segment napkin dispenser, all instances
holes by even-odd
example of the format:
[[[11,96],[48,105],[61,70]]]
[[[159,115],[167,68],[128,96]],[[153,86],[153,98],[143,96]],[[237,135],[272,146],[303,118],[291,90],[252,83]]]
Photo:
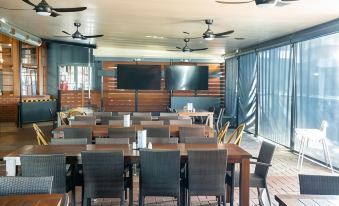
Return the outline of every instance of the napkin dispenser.
[[[138,131],[137,132],[137,147],[138,149],[147,148],[147,131],[145,130],[140,130]]]
[[[129,115],[124,115],[124,119],[123,124],[124,127],[130,127],[131,125],[130,115],[128,114]]]

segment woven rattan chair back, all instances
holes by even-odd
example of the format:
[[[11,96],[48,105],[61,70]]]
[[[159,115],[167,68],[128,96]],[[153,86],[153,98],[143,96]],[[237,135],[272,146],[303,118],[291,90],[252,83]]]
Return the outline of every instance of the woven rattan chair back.
[[[129,138],[96,138],[96,144],[129,144]]]
[[[131,121],[133,121],[133,124],[138,125],[140,125],[141,121],[152,121],[152,116],[131,116]]]
[[[169,120],[169,124],[172,125],[192,125],[192,119],[181,119],[177,120]]]
[[[140,124],[143,125],[150,125],[148,126],[156,125],[160,125],[160,126],[164,125],[164,121],[163,120],[160,120],[156,121],[141,121]]]
[[[87,144],[92,144],[92,128],[88,127],[81,128],[77,128],[71,127],[73,128],[65,128],[63,129],[64,135],[64,139],[68,139],[85,138],[87,139]]]
[[[217,144],[217,140],[218,140],[217,138],[213,138],[199,137],[185,137],[184,139],[184,143],[187,144]]]
[[[159,120],[162,121],[164,121],[164,125],[170,125],[170,120],[179,120],[179,116],[177,115],[175,116],[159,116]]]
[[[178,138],[173,138],[175,137],[170,138],[156,137],[147,137],[147,142],[151,142],[153,144],[178,144]]]
[[[188,150],[188,194],[194,196],[202,196],[200,195],[209,196],[225,196],[225,174],[227,162],[227,150]]]
[[[228,129],[230,125],[230,123],[228,120],[219,131],[218,136],[217,134],[218,142],[219,143],[224,143],[224,140],[227,133]]]
[[[157,137],[161,138],[159,137],[169,138],[170,136],[170,130],[169,126],[162,126],[156,127],[148,126],[144,126],[143,129],[147,130],[147,137]]]
[[[66,173],[65,169],[66,167],[65,154],[52,154],[50,155],[21,155],[20,157],[22,173],[22,176],[27,177],[42,177],[53,176],[53,180],[52,193],[62,194],[66,193]]]
[[[123,120],[123,116],[101,116],[100,118],[102,126],[103,125],[108,125],[109,123],[109,121],[114,120]]]
[[[78,145],[87,144],[87,139],[85,138],[75,138],[65,139],[61,138],[61,139],[52,138],[51,141],[51,145]]]
[[[82,151],[81,156],[83,165],[84,187],[84,193],[85,198],[119,198],[123,197],[124,187],[124,160],[122,151]]]
[[[259,154],[257,160],[259,162],[265,163],[267,164],[271,164],[271,163],[276,146],[272,144],[265,141],[263,141],[260,148]],[[269,167],[262,165],[258,164],[255,166],[255,170],[254,173],[259,176],[265,178],[266,178],[268,173]]]
[[[335,176],[315,175],[311,175],[299,174],[300,194],[315,195],[339,195],[339,176]]]
[[[52,188],[53,177],[22,177],[16,176],[18,177],[0,177],[0,196],[22,195],[41,194],[51,194]]]
[[[235,144],[239,146],[240,146],[241,141],[242,139],[243,133],[245,126],[245,124],[240,124],[230,135],[226,141],[227,144]]]
[[[131,142],[134,142],[136,139],[136,132],[135,128],[131,127],[127,127],[129,128],[108,128],[108,134],[109,138],[129,138],[130,143]]]
[[[46,139],[46,137],[39,127],[38,126],[37,124],[33,123],[33,127],[36,133],[36,137],[39,145],[48,145],[48,143]]]

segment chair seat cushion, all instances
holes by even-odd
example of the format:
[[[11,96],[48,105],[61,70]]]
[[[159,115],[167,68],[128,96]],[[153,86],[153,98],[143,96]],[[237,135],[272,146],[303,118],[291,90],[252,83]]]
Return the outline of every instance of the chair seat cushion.
[[[262,177],[253,173],[250,173],[250,187],[254,187],[265,188],[265,179]],[[234,185],[235,187],[239,187],[239,181],[240,183],[239,175],[240,177],[239,171],[236,171],[234,174]],[[231,171],[227,171],[226,174],[225,180],[226,184],[231,185]]]

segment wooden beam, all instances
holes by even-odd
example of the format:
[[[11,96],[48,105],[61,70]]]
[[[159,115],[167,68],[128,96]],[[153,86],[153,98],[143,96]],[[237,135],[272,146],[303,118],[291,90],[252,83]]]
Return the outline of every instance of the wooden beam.
[[[12,39],[12,60],[13,78],[13,90],[14,96],[20,96],[20,51],[20,45],[18,40],[14,39]]]

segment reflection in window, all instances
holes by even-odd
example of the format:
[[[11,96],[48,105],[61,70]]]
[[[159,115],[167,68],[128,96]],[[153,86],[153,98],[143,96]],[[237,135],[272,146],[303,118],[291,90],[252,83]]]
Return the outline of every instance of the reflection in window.
[[[59,89],[62,90],[87,90],[91,89],[91,67],[85,66],[66,65],[62,66],[59,66]]]
[[[21,71],[21,79],[22,91],[22,95],[37,95],[37,68],[32,67],[32,68],[27,67],[23,67]]]

